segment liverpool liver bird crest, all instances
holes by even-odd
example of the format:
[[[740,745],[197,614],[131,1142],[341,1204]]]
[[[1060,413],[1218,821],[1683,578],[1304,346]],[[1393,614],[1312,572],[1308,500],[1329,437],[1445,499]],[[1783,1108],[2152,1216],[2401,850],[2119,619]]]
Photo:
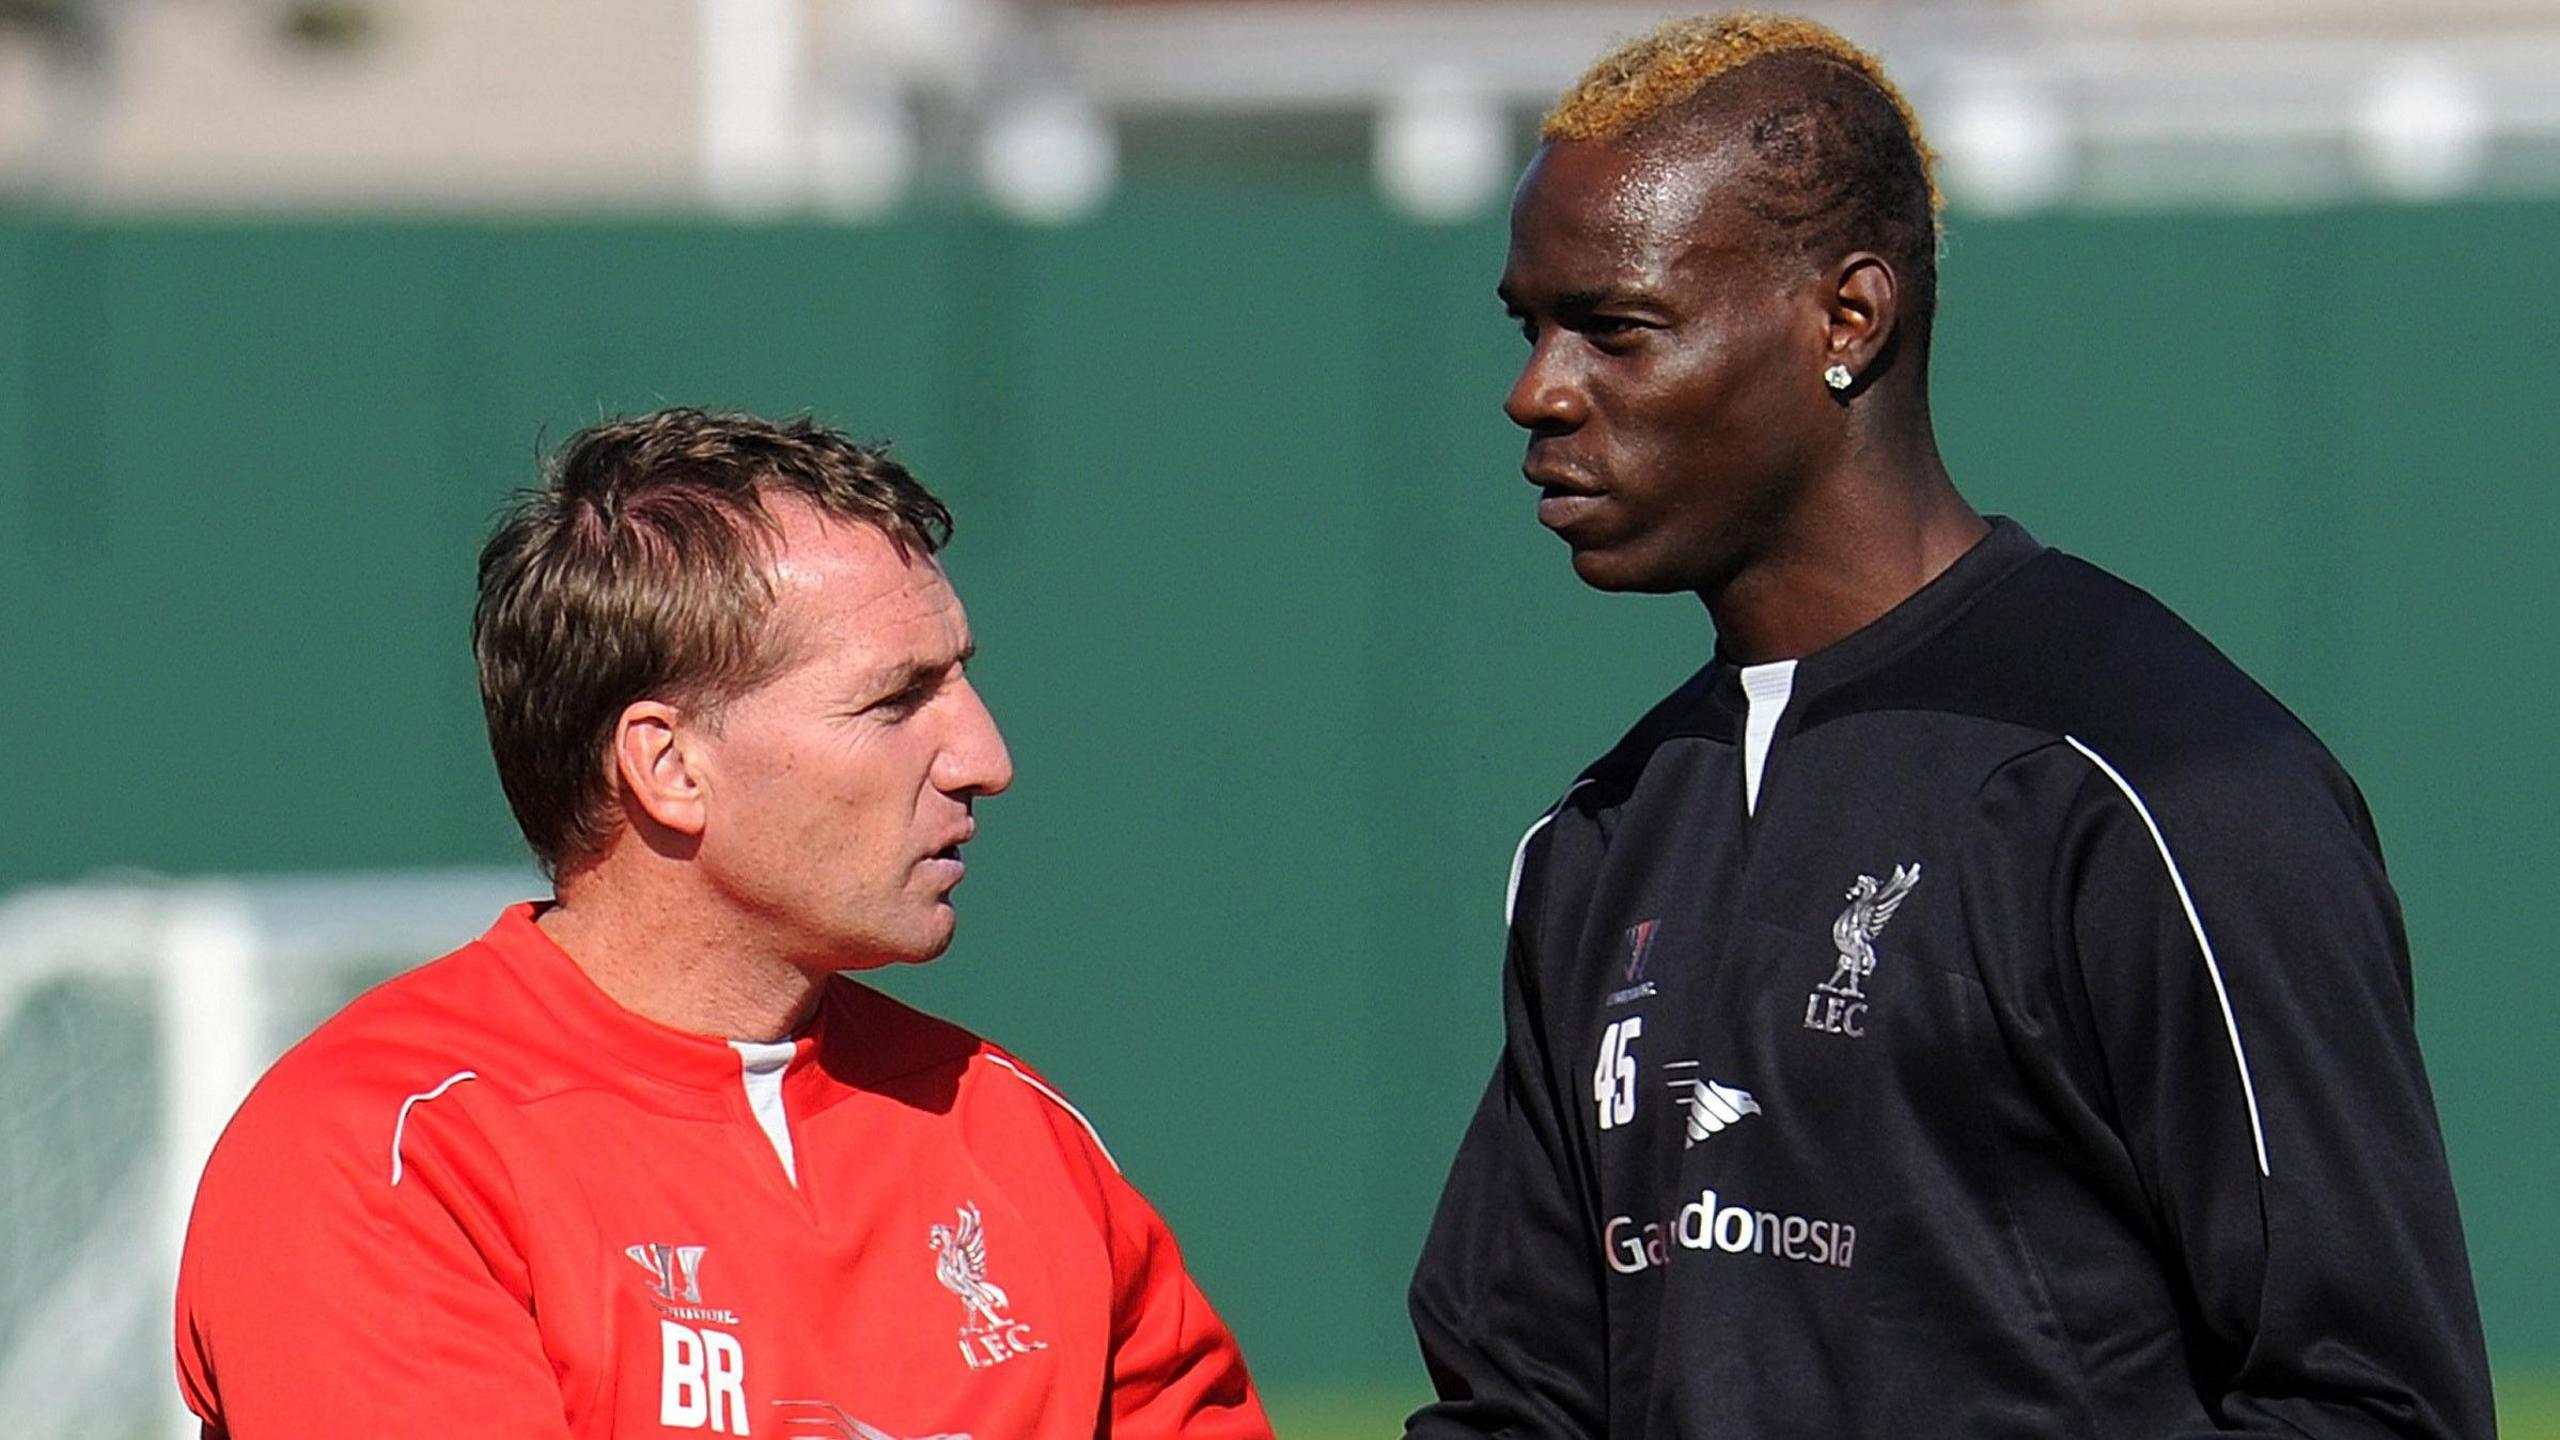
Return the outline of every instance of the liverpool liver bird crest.
[[[1897,866],[1889,879],[1881,884],[1872,876],[1861,874],[1845,896],[1849,903],[1835,921],[1832,934],[1838,960],[1834,975],[1816,988],[1836,995],[1864,998],[1861,981],[1873,972],[1877,960],[1872,944],[1920,878],[1920,865]]]
[[[981,1214],[973,1203],[964,1203],[959,1207],[957,1226],[932,1225],[930,1235],[930,1246],[937,1252],[936,1271],[938,1280],[965,1304],[969,1318],[966,1328],[973,1331],[996,1330],[1007,1323],[1002,1311],[1011,1304],[1005,1292],[986,1278],[987,1264]]]

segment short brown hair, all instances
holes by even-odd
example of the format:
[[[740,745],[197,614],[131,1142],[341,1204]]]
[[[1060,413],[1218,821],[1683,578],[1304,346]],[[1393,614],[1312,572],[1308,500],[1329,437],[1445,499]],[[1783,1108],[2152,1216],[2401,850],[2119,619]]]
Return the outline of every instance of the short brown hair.
[[[1671,20],[1601,56],[1544,118],[1541,139],[1631,146],[1679,129],[1711,86],[1746,67],[1779,60],[1800,67],[1784,88],[1788,96],[1748,116],[1741,130],[1755,162],[1745,173],[1742,199],[1783,244],[1801,253],[1871,247],[1893,259],[1913,291],[1908,312],[1924,337],[1935,312],[1939,216],[1943,203],[1931,151],[1915,113],[1874,56],[1818,22],[1785,15],[1741,11]]]
[[[480,554],[472,639],[491,746],[505,795],[536,858],[552,877],[601,851],[615,821],[604,748],[625,706],[648,697],[712,709],[773,677],[790,662],[791,646],[771,633],[772,496],[796,497],[829,516],[880,530],[904,555],[938,552],[952,531],[949,510],[879,446],[860,444],[806,417],[776,422],[742,414],[678,408],[595,425],[571,437],[548,459],[540,488],[523,493],[505,512]]]

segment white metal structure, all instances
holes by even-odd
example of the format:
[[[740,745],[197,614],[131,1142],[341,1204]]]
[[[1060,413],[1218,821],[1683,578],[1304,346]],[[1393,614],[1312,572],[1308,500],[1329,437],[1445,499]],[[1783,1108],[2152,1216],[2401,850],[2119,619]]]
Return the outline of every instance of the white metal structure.
[[[547,890],[527,871],[494,870],[167,883],[140,880],[33,890],[0,901],[0,1200],[0,1397],[11,1434],[31,1440],[197,1434],[173,1391],[171,1347],[175,1261],[196,1179],[220,1130],[265,1065],[303,1032],[367,985],[470,939],[506,904]]]

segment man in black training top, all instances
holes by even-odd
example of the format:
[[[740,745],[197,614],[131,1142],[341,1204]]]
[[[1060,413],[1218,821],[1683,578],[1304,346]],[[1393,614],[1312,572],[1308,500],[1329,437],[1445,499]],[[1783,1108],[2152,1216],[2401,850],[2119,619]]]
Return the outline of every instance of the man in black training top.
[[[1413,1437],[1850,1437],[2489,1436],[2494,1424],[2475,1300],[2413,1021],[2406,944],[2366,810],[2346,774],[2290,714],[2152,598],[1966,504],[1936,453],[1925,392],[1937,234],[1928,155],[1905,104],[1869,57],[1809,22],[1744,16],[1673,23],[1604,57],[1554,111],[1516,198],[1502,295],[1530,344],[1505,410],[1529,435],[1524,468],[1582,580],[1605,591],[1696,591],[1714,619],[1717,656],[1578,779],[1524,841],[1512,875],[1504,1052],[1459,1154],[1411,1292],[1414,1321],[1440,1399],[1411,1420]]]

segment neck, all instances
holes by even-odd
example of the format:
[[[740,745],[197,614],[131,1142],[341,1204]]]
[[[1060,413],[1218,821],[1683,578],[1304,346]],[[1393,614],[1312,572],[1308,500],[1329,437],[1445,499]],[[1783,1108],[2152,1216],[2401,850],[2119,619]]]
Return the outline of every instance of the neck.
[[[684,903],[657,890],[617,882],[610,857],[587,872],[562,880],[557,901],[535,921],[609,998],[627,1010],[671,1028],[724,1039],[774,1041],[801,1030],[815,1011],[826,977],[762,952],[708,917],[721,913],[716,906]]]
[[[1748,559],[1723,585],[1701,595],[1715,623],[1721,650],[1738,663],[1750,664],[1811,655],[1871,624],[1936,578],[1987,534],[1989,527],[1956,490],[1925,432],[1892,459],[1857,447],[1835,467],[1831,482],[1814,485],[1781,527],[1776,541]]]

